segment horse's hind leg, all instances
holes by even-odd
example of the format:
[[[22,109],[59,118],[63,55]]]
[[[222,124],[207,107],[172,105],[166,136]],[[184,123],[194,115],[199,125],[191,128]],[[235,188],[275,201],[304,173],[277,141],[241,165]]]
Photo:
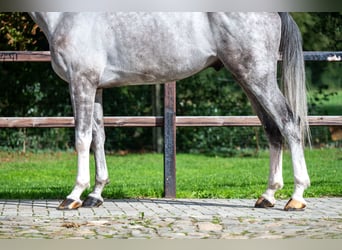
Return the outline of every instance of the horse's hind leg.
[[[282,158],[283,138],[277,126],[269,116],[265,110],[253,96],[246,91],[246,93],[250,100],[254,109],[262,123],[264,129],[268,137],[269,142],[270,156],[270,166],[269,175],[268,186],[266,190],[263,194],[257,201],[255,204],[255,207],[262,208],[273,207],[276,201],[274,196],[277,190],[281,189],[283,187],[282,166]]]
[[[95,159],[96,174],[95,179],[95,186],[93,192],[89,194],[87,198],[83,202],[82,207],[98,207],[103,203],[103,199],[101,194],[106,184],[109,182],[108,177],[108,173],[104,149],[105,135],[103,118],[102,95],[103,89],[98,89],[96,93],[95,100],[93,117],[92,130],[92,142],[91,147],[94,153]]]
[[[295,188],[290,202],[285,206],[285,210],[297,210],[305,208],[306,203],[303,197],[304,190],[310,185],[309,178],[304,157],[303,147],[301,143],[301,136],[299,124],[297,123],[293,113],[288,106],[284,96],[280,91],[276,83],[275,79],[272,81],[267,81],[265,77],[257,77],[261,74],[254,71],[253,77],[259,78],[259,81],[255,81],[249,82],[240,80],[241,85],[247,90],[265,111],[266,117],[259,116],[264,126],[270,140],[271,168],[268,188],[263,195],[263,197],[271,198],[275,190],[281,187],[281,182],[277,184],[277,182],[272,183],[276,178],[280,180],[281,168],[280,157],[281,159],[281,141],[278,132],[278,130],[288,143],[291,152],[294,175]],[[257,205],[263,201],[259,200],[256,205]]]
[[[241,86],[257,101],[267,114],[267,119],[261,117],[265,129],[269,136],[271,148],[271,165],[270,180],[277,177],[280,173],[280,171],[271,172],[272,170],[280,169],[281,165],[279,164],[273,169],[272,164],[277,164],[277,157],[280,161],[281,154],[279,138],[277,143],[271,140],[279,137],[278,130],[288,143],[291,153],[294,173],[295,189],[290,202],[286,205],[285,210],[295,210],[305,208],[306,203],[303,197],[304,190],[310,185],[309,177],[307,172],[303,149],[301,142],[301,136],[299,124],[297,123],[293,113],[288,106],[285,98],[277,86],[275,77],[266,76],[258,71],[254,71],[253,73],[249,72],[248,76],[252,76],[253,79],[247,79],[239,78]],[[263,196],[268,196],[273,193],[272,181],[271,181],[267,190]],[[277,135],[274,137],[270,136],[272,133]],[[268,69],[273,69],[270,65]],[[273,163],[272,157],[275,159]],[[266,126],[272,126],[269,128]]]
[[[257,100],[258,105],[263,108],[272,125],[277,128],[288,143],[291,153],[294,172],[295,190],[291,198],[297,202],[290,202],[285,208],[286,210],[293,209],[300,209],[306,206],[303,197],[304,190],[309,186],[310,182],[306,167],[301,139],[300,125],[297,118],[289,107],[285,98],[279,89],[276,78],[278,53],[281,35],[281,21],[278,14],[274,13],[215,13],[210,16],[212,22],[213,31],[216,39],[219,58],[227,68],[231,71],[250,98]],[[275,159],[281,157],[279,146],[274,145],[270,142],[272,146],[271,153],[276,155]]]

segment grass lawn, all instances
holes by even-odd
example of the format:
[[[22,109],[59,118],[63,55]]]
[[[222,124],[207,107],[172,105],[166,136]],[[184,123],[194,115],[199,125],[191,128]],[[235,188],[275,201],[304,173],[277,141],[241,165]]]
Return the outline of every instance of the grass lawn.
[[[265,189],[268,177],[268,152],[264,151],[255,157],[232,157],[226,158],[201,155],[181,154],[177,155],[177,198],[257,198]],[[28,154],[0,152],[0,198],[5,199],[39,199],[58,198],[63,199],[72,189],[77,171],[76,166],[76,154],[71,152],[43,153]],[[109,155],[107,159],[111,183],[104,189],[103,197],[108,198],[159,197],[163,195],[163,156],[159,154],[130,154],[125,156]],[[342,196],[342,149],[315,149],[306,151],[306,157],[312,186],[305,193],[305,197]],[[284,158],[284,176],[285,188],[277,193],[278,198],[289,198],[293,189],[293,180],[289,154],[285,151]],[[91,162],[92,184],[94,177],[94,164]]]

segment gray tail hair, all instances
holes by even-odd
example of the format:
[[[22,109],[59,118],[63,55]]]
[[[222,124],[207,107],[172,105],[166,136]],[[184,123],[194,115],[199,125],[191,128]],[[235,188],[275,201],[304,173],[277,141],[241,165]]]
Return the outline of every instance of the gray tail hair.
[[[311,145],[309,124],[308,123],[307,99],[305,77],[305,73],[304,58],[302,48],[302,41],[301,34],[297,25],[290,15],[287,13],[279,13],[281,20],[281,34],[280,51],[282,54],[282,89],[290,107],[294,114],[295,120],[300,126],[302,142],[304,146],[305,138],[308,138],[309,145]]]

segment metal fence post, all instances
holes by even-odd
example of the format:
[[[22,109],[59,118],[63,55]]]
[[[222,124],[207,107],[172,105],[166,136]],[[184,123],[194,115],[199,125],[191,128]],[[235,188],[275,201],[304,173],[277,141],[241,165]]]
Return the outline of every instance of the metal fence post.
[[[164,89],[164,198],[176,198],[176,82],[170,82],[165,84]]]

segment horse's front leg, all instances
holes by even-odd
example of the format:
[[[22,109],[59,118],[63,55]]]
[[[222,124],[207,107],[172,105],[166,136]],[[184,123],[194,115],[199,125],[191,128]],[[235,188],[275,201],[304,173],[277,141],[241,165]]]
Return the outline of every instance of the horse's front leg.
[[[103,203],[102,192],[105,186],[109,182],[108,175],[107,165],[106,163],[104,147],[105,139],[105,135],[103,118],[102,95],[103,90],[99,89],[96,93],[94,109],[93,118],[93,127],[92,125],[93,133],[93,137],[91,147],[94,153],[95,159],[96,172],[95,181],[95,186],[93,192],[89,194],[87,198],[83,202],[82,207],[98,207]]]
[[[89,80],[90,78],[83,74],[76,74],[76,76],[70,80],[70,94],[74,112],[75,122],[75,147],[77,152],[78,162],[77,160],[78,169],[75,186],[72,191],[63,202],[59,205],[58,209],[65,210],[76,209],[82,205],[82,202],[80,198],[84,190],[90,186],[89,154],[91,141],[92,141],[92,122],[96,89],[96,84]]]

